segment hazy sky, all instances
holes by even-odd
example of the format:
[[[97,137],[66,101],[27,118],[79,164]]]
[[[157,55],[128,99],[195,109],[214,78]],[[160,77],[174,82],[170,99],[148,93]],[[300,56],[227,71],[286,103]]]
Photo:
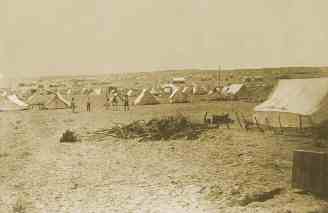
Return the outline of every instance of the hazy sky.
[[[215,68],[220,64],[225,68],[248,67],[263,67],[301,65],[328,65],[328,0],[322,0],[160,0],[0,0],[0,72],[5,75],[40,74],[59,74],[98,73],[132,71],[147,71],[161,69],[188,68]]]

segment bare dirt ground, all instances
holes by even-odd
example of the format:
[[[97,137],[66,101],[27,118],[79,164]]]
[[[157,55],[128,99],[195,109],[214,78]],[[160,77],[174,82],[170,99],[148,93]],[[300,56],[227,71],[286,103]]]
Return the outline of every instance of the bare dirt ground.
[[[157,212],[161,213],[176,212],[180,213],[191,212],[322,212],[327,203],[310,194],[295,193],[291,186],[292,151],[296,149],[318,149],[313,146],[313,141],[309,138],[275,135],[270,132],[262,133],[258,131],[247,132],[235,124],[230,130],[225,128],[210,130],[194,141],[183,140],[169,141],[139,142],[135,140],[125,140],[110,138],[100,141],[90,139],[72,144],[59,143],[59,138],[66,129],[72,129],[83,136],[86,132],[101,128],[109,128],[116,122],[127,123],[131,121],[141,119],[145,120],[162,115],[180,112],[195,120],[202,120],[203,112],[215,113],[228,112],[232,109],[251,114],[252,104],[235,103],[207,103],[146,106],[132,108],[131,112],[98,111],[90,113],[82,112],[73,115],[69,110],[45,111],[30,111],[1,113],[0,146],[0,213],[12,212],[45,213],[59,212],[63,213],[116,212]],[[251,199],[253,195],[277,189],[281,189],[274,197],[261,202]]]

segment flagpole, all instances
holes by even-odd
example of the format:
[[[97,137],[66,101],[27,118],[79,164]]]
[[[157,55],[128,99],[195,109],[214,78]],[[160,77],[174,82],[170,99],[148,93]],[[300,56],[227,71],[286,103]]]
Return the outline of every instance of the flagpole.
[[[220,88],[221,86],[221,66],[219,66],[217,74],[217,87]]]

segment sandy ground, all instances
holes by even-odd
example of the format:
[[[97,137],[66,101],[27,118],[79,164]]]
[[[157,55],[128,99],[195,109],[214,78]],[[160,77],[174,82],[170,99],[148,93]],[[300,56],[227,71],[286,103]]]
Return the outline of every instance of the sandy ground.
[[[123,140],[110,138],[100,141],[90,139],[74,144],[59,144],[59,136],[67,129],[73,129],[82,136],[95,129],[111,127],[115,122],[127,122],[139,119],[149,119],[156,116],[181,112],[195,120],[202,120],[203,112],[216,113],[243,109],[246,115],[250,115],[253,104],[235,103],[208,103],[164,105],[137,107],[126,113],[100,110],[92,113],[81,112],[73,115],[69,110],[45,111],[30,111],[1,113],[0,148],[0,213],[13,212],[44,213],[59,212],[63,213],[120,212],[178,213],[191,212],[317,212],[328,204],[310,194],[298,194],[290,187],[292,160],[292,151],[296,149],[314,149],[312,139],[278,135],[268,132],[263,133],[256,131],[247,132],[235,125],[229,130],[225,128],[210,130],[194,141],[181,140],[171,141],[138,142],[134,140]],[[244,200],[253,194],[272,190],[278,188],[283,188],[280,193],[265,202],[252,202],[245,206]]]

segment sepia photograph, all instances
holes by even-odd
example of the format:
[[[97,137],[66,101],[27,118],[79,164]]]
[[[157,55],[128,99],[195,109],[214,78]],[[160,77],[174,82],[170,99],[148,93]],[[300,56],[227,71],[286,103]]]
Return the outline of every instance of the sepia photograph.
[[[58,0],[0,0],[0,213],[328,213],[328,1],[322,0],[248,0]]]

